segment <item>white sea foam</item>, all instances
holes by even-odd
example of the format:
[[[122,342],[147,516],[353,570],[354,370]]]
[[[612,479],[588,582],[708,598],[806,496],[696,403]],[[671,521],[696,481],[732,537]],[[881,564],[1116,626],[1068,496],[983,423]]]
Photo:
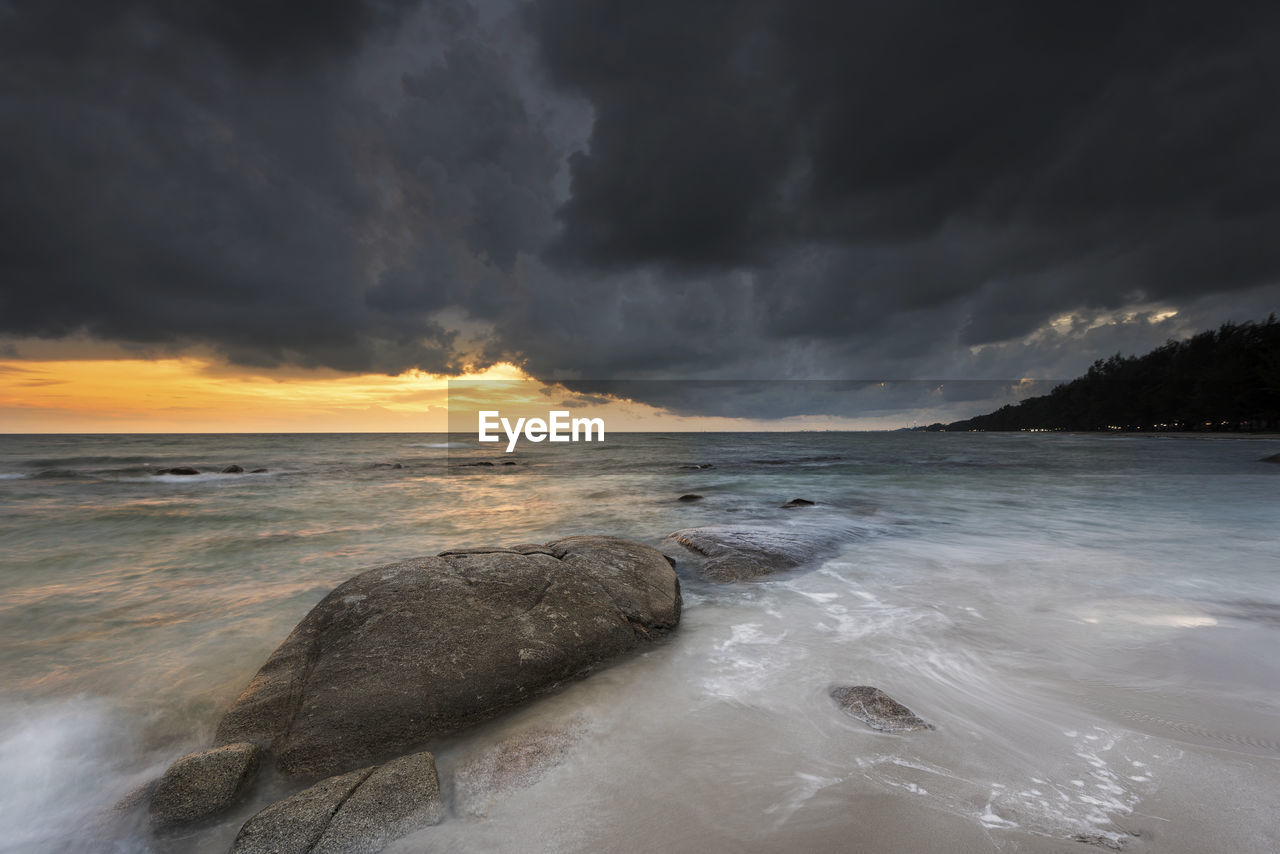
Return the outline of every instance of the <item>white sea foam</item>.
[[[0,706],[0,852],[58,852],[84,848],[84,838],[97,815],[122,794],[121,762],[129,754],[127,732],[104,702],[77,698],[59,702]]]

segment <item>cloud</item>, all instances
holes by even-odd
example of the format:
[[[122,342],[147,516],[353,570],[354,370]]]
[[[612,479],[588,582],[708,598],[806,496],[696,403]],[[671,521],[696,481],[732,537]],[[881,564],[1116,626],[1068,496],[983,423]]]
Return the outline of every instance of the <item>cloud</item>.
[[[0,137],[0,333],[18,338],[85,336],[155,352],[215,351],[236,365],[322,367],[348,371],[443,371],[515,359],[540,379],[993,380],[993,400],[1023,377],[1067,378],[1115,350],[1133,352],[1223,321],[1256,318],[1280,305],[1280,115],[1268,107],[1280,85],[1280,9],[1270,4],[1080,3],[1055,8],[989,0],[973,3],[655,2],[631,4],[586,0],[337,0],[328,4],[129,0],[88,5],[14,0],[0,6],[0,68],[5,92]],[[703,390],[671,405],[714,412],[751,410],[736,392],[720,402]],[[825,392],[808,404],[778,394],[756,408],[770,413],[842,406]],[[950,405],[982,405],[950,384]],[[673,386],[644,391],[661,403]]]

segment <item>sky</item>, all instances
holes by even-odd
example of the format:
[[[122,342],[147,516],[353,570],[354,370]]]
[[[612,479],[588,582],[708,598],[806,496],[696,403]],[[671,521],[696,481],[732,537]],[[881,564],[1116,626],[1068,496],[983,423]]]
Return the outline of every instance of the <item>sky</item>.
[[[0,0],[0,431],[440,430],[439,394],[451,378],[520,378],[552,399],[584,392],[628,398],[617,417],[666,426],[892,427],[972,416],[1080,373],[1097,358],[1138,352],[1225,322],[1263,319],[1280,305],[1280,7],[1272,3],[814,2],[783,0],[618,3],[605,0],[187,0]],[[815,380],[861,381],[840,395]],[[579,381],[644,380],[611,388]]]

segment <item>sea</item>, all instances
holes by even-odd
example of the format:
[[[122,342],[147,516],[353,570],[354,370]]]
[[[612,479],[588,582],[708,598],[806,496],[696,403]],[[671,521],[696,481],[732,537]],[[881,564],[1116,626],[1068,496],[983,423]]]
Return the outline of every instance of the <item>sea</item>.
[[[857,851],[861,852],[1278,852],[1280,834],[1280,466],[1260,459],[1280,451],[1280,438],[1033,433],[612,433],[601,443],[521,445],[511,454],[462,434],[0,436],[0,852],[227,852],[244,818],[289,789],[277,779],[224,819],[185,838],[156,840],[146,829],[144,789],[179,755],[208,745],[218,718],[289,631],[331,588],[364,568],[450,548],[546,541],[573,534],[611,534],[657,545],[673,530],[707,525],[838,536],[839,546],[796,570],[755,583],[706,584],[677,559],[685,599],[681,626],[665,640],[484,726],[432,744],[449,807],[446,821],[391,846],[397,852]],[[502,791],[467,792],[452,783],[456,770],[530,728],[564,733],[549,764]],[[880,733],[842,711],[828,695],[832,685],[875,685],[937,727],[908,733]],[[199,468],[196,476],[155,474],[174,465]],[[795,497],[816,505],[783,509]]]

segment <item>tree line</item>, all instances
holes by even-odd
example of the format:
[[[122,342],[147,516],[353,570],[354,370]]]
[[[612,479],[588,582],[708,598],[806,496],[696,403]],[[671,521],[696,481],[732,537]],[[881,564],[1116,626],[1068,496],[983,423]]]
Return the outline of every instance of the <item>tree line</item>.
[[[1096,361],[1083,376],[1054,388],[1049,394],[1028,399],[985,415],[947,424],[935,424],[921,429],[933,431],[975,431],[1048,430],[1089,431],[1259,431],[1280,429],[1280,323],[1273,312],[1264,322],[1228,323],[1185,340],[1171,340],[1144,356],[1114,356]]]

